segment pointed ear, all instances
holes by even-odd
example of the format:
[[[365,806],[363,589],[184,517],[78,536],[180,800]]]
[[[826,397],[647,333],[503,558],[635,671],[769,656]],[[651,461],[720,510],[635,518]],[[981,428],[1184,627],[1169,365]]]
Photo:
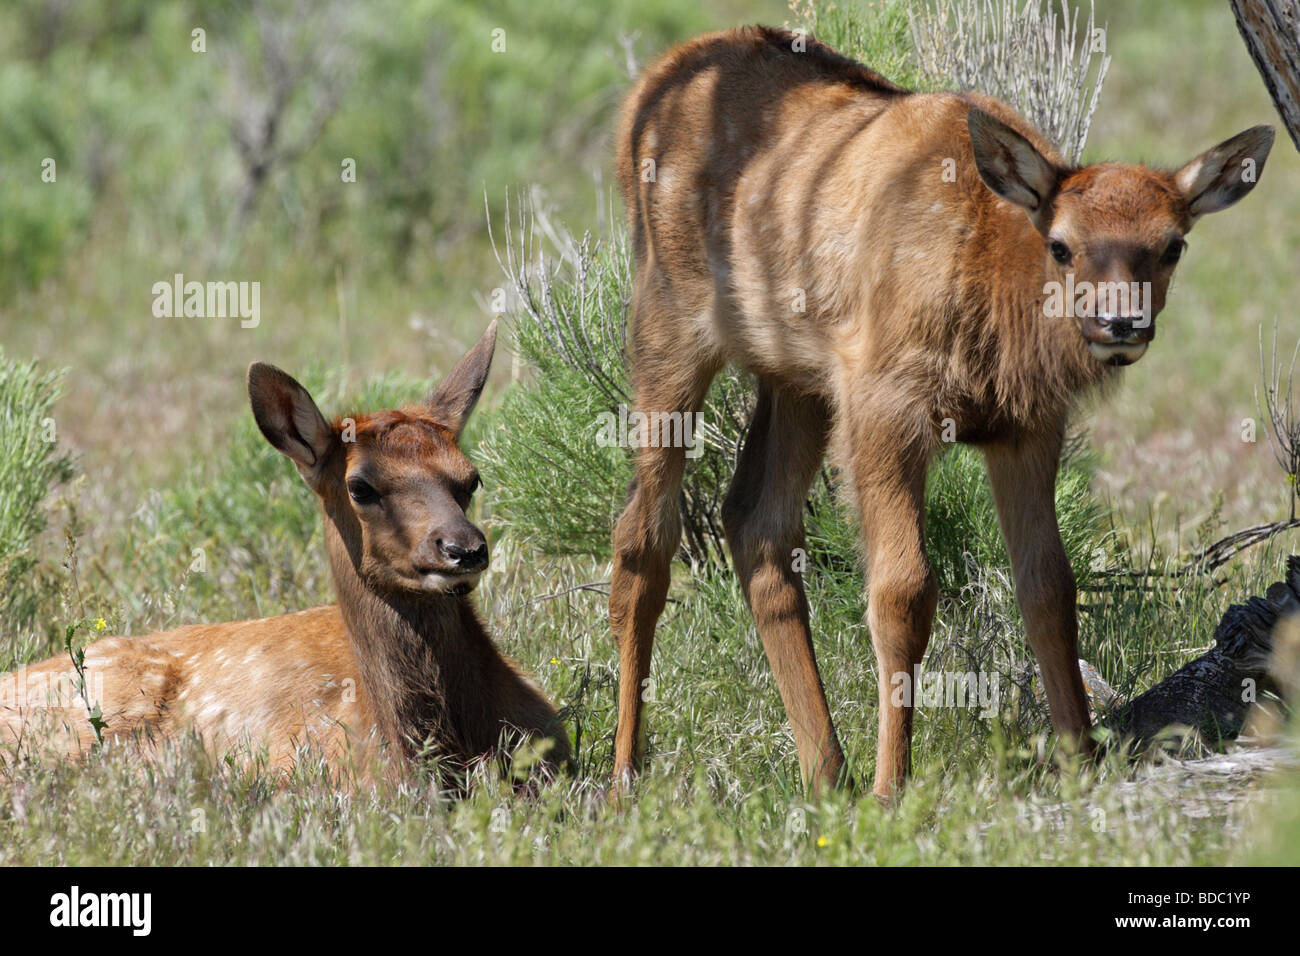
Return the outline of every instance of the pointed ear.
[[[1050,206],[1063,171],[1045,157],[1021,134],[984,111],[972,108],[967,118],[976,166],[982,180],[994,194],[1027,210],[1036,228],[1045,234],[1050,225]]]
[[[480,339],[441,382],[428,399],[427,404],[437,419],[459,436],[477,402],[486,382],[494,352],[498,323],[494,319]]]
[[[248,369],[247,381],[251,408],[259,428],[270,444],[294,461],[303,477],[309,480],[314,467],[325,458],[335,438],[333,430],[326,422],[306,389],[284,371],[265,363],[255,362]]]
[[[1192,160],[1174,174],[1175,181],[1188,204],[1189,212],[1194,220],[1201,215],[1223,209],[1235,203],[1249,192],[1258,180],[1274,140],[1274,127],[1260,124],[1219,144]]]

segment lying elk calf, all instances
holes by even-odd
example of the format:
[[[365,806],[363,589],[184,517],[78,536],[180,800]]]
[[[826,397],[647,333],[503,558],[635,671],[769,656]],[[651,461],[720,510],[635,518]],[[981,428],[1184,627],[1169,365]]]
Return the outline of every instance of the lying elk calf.
[[[909,761],[912,709],[890,704],[895,675],[910,675],[926,651],[938,595],[922,543],[926,466],[946,440],[973,444],[984,453],[1030,644],[1042,669],[1056,732],[1088,747],[1088,708],[1077,664],[1075,587],[1054,514],[1054,483],[1071,401],[1146,352],[1187,232],[1199,217],[1232,205],[1253,187],[1273,140],[1271,127],[1257,126],[1203,153],[1174,173],[1112,162],[1073,168],[1038,131],[1006,105],[982,94],[912,93],[817,42],[760,26],[702,37],[674,50],[644,73],[625,106],[617,138],[617,168],[630,222],[636,266],[628,349],[640,412],[697,412],[714,375],[727,361],[758,377],[758,404],[722,511],[736,569],[791,722],[803,776],[816,788],[841,781],[844,763],[815,661],[805,593],[791,553],[804,545],[801,510],[828,447],[860,514],[869,590],[868,622],[879,666],[879,727],[875,791],[885,797],[901,786]],[[623,780],[639,763],[642,688],[681,530],[677,503],[683,467],[683,448],[640,448],[631,498],[617,525],[610,613],[621,665],[614,773]]]
[[[479,477],[458,446],[458,437],[483,388],[493,355],[495,323],[423,404],[328,424],[303,386],[270,364],[250,366],[247,384],[253,413],[265,438],[291,460],[320,501],[338,604],[273,618],[189,627],[146,636],[105,638],[90,645],[84,654],[87,696],[101,705],[106,736],[170,736],[192,727],[217,752],[240,743],[265,748],[272,766],[287,767],[303,744],[317,744],[332,761],[358,760],[377,742],[404,757],[434,756],[457,772],[486,755],[503,755],[532,737],[553,770],[568,758],[567,736],[545,696],[492,644],[468,596],[488,562],[487,540],[464,515]],[[72,668],[64,655],[0,678],[0,744],[46,737],[71,758],[95,741],[86,699],[39,699]]]

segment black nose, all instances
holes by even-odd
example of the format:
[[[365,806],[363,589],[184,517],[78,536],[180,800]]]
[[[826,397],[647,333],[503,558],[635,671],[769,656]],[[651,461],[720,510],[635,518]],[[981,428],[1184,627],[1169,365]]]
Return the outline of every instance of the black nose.
[[[1117,340],[1125,340],[1132,336],[1134,324],[1133,317],[1102,314],[1097,317],[1097,324],[1103,329],[1109,332],[1112,337]]]
[[[1149,342],[1153,337],[1152,321],[1143,315],[1107,315],[1103,311],[1097,318],[1097,324],[1108,333],[1115,342]]]
[[[446,541],[439,539],[437,544],[440,551],[450,565],[464,571],[480,570],[488,565],[488,546],[485,540],[476,543],[468,542]]]

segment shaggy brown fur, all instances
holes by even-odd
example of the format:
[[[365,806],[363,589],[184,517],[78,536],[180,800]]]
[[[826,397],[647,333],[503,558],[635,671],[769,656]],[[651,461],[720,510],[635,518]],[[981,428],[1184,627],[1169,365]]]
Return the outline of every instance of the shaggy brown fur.
[[[367,775],[376,743],[407,758],[432,755],[457,774],[482,757],[511,751],[528,737],[542,739],[551,770],[568,760],[567,736],[546,696],[495,648],[467,596],[487,562],[486,540],[464,515],[478,475],[458,447],[458,436],[486,380],[495,340],[495,324],[423,405],[326,423],[300,384],[271,366],[256,364],[249,371],[250,398],[258,424],[270,442],[292,459],[321,502],[338,604],[268,619],[191,627],[140,637],[114,637],[94,642],[85,653],[89,697],[101,702],[109,737],[170,736],[194,728],[217,755],[239,744],[266,748],[272,766],[289,768],[305,745],[315,745],[339,765],[351,760]],[[95,741],[84,699],[76,693],[70,662],[63,656],[0,677],[0,743],[51,742],[70,758],[86,750]]]
[[[1248,130],[1172,173],[1110,162],[1077,170],[1011,108],[982,94],[912,94],[813,40],[799,53],[790,33],[759,27],[705,36],[677,48],[645,72],[626,103],[617,137],[617,168],[632,228],[636,266],[629,348],[640,412],[697,412],[716,370],[729,361],[757,375],[759,402],[723,514],[735,565],[790,718],[804,777],[815,786],[839,782],[844,765],[813,653],[805,594],[791,552],[804,546],[801,506],[828,449],[860,514],[870,593],[868,620],[879,664],[880,720],[875,790],[884,797],[900,786],[908,766],[912,708],[891,706],[889,691],[925,654],[938,592],[922,546],[926,466],[947,439],[975,444],[984,452],[1032,648],[1042,664],[1055,727],[1077,742],[1088,735],[1088,710],[1076,662],[1075,586],[1057,528],[1052,495],[1066,418],[1074,398],[1140,356],[1150,341],[1185,234],[1198,215],[1228,206],[1252,187],[1273,139],[1268,126]],[[630,774],[640,758],[641,690],[680,532],[677,499],[683,465],[682,448],[643,448],[629,503],[616,528],[610,623],[622,654],[615,775]],[[1135,306],[1072,317],[1049,316],[1048,282],[1150,284],[1147,322]]]

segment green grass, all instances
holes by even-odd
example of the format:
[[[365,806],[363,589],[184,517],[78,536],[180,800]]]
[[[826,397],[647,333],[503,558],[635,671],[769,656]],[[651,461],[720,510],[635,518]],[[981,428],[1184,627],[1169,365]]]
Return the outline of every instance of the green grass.
[[[578,738],[578,777],[549,788],[535,801],[519,799],[491,780],[454,808],[425,788],[353,793],[326,787],[310,762],[279,791],[257,774],[211,763],[184,740],[145,767],[128,752],[100,753],[76,767],[24,767],[15,784],[0,785],[0,863],[167,864],[615,863],[1092,864],[1114,865],[1296,862],[1292,803],[1228,799],[1226,788],[1210,784],[1176,787],[1142,784],[1144,770],[1108,765],[1096,776],[1036,763],[1041,721],[1021,731],[1013,718],[992,724],[945,710],[919,714],[915,780],[896,810],[885,811],[868,797],[809,801],[802,794],[792,742],[769,671],[729,576],[705,583],[680,581],[661,627],[654,665],[655,699],[649,708],[650,769],[624,807],[603,806],[598,792],[609,776],[615,654],[601,627],[603,599],[586,591],[538,603],[537,596],[594,579],[603,569],[582,562],[539,564],[533,554],[500,541],[481,599],[501,646],[529,667],[567,710],[570,729]],[[812,591],[822,668],[847,751],[859,774],[871,771],[875,704],[870,645],[864,630],[828,610],[825,589],[814,579]],[[974,608],[944,607],[932,655],[959,655]],[[1200,642],[1222,599],[1208,598],[1183,609],[1174,640]],[[1098,639],[1126,640],[1131,651],[1141,651],[1132,635],[1102,634]],[[1019,642],[1007,632],[1002,641],[990,657]],[[194,832],[195,810],[201,810],[206,832]],[[1158,617],[1152,613],[1136,625],[1150,629]]]

